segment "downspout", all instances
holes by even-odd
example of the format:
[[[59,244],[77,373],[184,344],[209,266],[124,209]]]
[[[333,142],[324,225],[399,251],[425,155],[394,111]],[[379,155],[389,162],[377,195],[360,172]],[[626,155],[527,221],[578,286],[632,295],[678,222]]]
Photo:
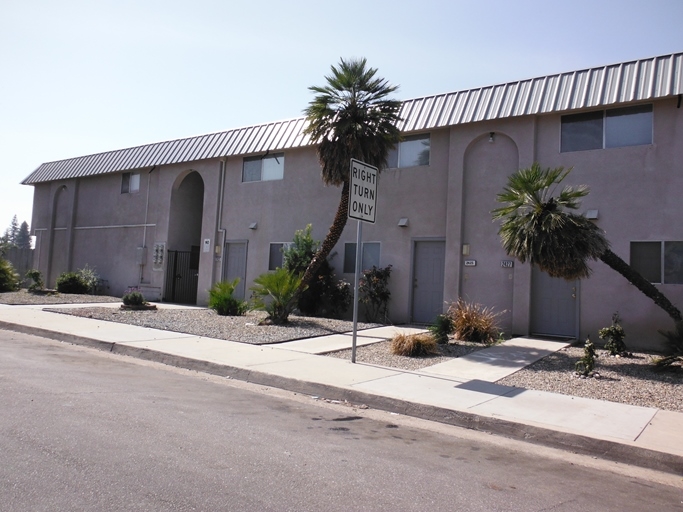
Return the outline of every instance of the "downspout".
[[[217,271],[218,277],[217,281],[219,282],[223,280],[223,261],[226,236],[226,229],[221,227],[222,222],[224,195],[225,172],[227,157],[220,158],[219,189],[219,197],[216,224],[216,231],[221,234],[220,239],[219,251],[216,256],[221,255],[217,258],[220,263]]]
[[[156,166],[153,166],[148,173],[148,179],[146,199],[145,220],[144,218],[143,235],[142,244],[143,252],[146,245],[146,235],[148,220],[148,216],[149,200],[151,184],[151,173],[155,170]],[[140,286],[143,282],[143,270],[145,265],[144,262],[140,265],[139,282]]]

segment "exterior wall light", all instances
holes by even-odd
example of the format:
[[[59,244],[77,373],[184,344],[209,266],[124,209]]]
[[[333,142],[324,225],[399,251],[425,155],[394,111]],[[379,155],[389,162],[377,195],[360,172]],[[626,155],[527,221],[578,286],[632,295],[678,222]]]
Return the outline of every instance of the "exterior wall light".
[[[251,230],[256,230],[258,226],[259,225],[255,222],[251,223],[250,223],[248,227]]]
[[[462,255],[465,256],[469,256],[470,254],[470,244],[463,244],[462,247]]]
[[[590,220],[596,220],[598,219],[598,215],[599,213],[597,209],[593,209],[591,210],[587,210],[585,214],[585,217]]]
[[[492,143],[494,142],[494,138],[495,132],[490,132],[489,137],[488,143]]]
[[[399,227],[407,227],[408,225],[408,218],[400,218],[398,224]]]

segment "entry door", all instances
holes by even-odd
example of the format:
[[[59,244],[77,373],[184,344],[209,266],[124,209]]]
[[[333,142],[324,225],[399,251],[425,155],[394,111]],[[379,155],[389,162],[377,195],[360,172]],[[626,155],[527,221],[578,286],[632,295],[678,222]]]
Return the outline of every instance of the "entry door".
[[[445,253],[445,241],[419,241],[415,243],[413,270],[412,322],[427,324],[433,322],[437,316],[443,312]]]
[[[233,281],[236,277],[240,280],[232,295],[238,299],[244,300],[245,296],[247,249],[247,242],[227,242],[225,245],[223,268],[223,280],[228,281]]]
[[[167,265],[164,296],[163,301],[187,304],[196,304],[197,300],[198,275],[199,257],[199,248],[193,245],[191,251],[167,251]]]
[[[577,337],[577,294],[578,281],[567,281],[561,278],[554,278],[534,267],[532,272],[531,323],[531,334],[546,335],[572,338]]]

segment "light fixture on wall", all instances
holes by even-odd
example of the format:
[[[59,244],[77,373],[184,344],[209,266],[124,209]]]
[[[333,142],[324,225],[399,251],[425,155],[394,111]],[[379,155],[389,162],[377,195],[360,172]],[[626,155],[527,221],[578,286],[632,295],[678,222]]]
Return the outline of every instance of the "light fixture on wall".
[[[463,244],[462,247],[462,255],[465,256],[469,256],[470,254],[470,244]]]
[[[488,143],[492,143],[494,142],[494,138],[495,132],[490,132],[489,137]]]
[[[398,224],[399,227],[407,227],[408,225],[408,218],[407,218],[403,217],[405,218],[400,218]]]
[[[256,222],[252,222],[254,223],[250,223],[248,227],[249,227],[250,230],[256,230],[258,225]]]
[[[598,215],[599,213],[597,209],[590,209],[592,210],[587,210],[585,214],[585,217],[590,220],[596,220],[598,219]]]

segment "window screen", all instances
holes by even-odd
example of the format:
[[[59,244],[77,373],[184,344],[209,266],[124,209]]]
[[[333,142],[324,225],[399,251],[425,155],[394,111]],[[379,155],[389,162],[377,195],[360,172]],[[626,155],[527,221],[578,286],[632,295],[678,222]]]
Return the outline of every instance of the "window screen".
[[[603,111],[597,111],[563,116],[561,120],[561,152],[582,151],[582,150],[599,149],[603,148]]]
[[[605,118],[605,148],[652,144],[652,105],[644,105],[642,106],[607,110]]]
[[[630,265],[647,280],[653,283],[661,283],[661,242],[631,242],[630,247]]]
[[[379,268],[380,256],[380,242],[367,242],[362,244],[362,253],[361,270],[371,269],[374,266]],[[355,273],[356,253],[356,243],[345,243],[343,272],[351,274]]]

